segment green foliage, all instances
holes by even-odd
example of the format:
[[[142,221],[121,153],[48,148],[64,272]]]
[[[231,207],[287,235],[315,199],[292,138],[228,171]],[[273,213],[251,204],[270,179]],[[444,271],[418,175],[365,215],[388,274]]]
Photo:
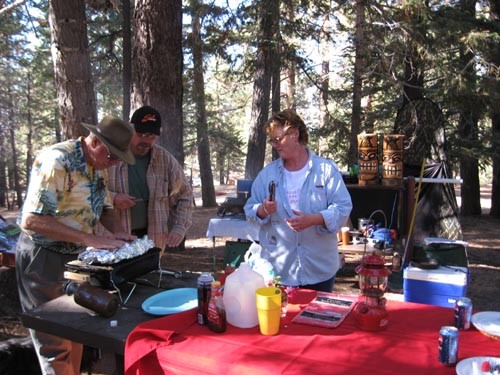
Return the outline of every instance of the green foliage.
[[[363,73],[362,128],[388,134],[393,131],[396,114],[405,101],[403,90],[416,75],[422,75],[421,95],[439,105],[445,117],[448,158],[455,165],[461,155],[469,155],[487,165],[499,148],[491,139],[491,111],[499,102],[500,23],[490,17],[489,3],[477,0],[475,13],[461,7],[461,3],[443,0],[393,2],[386,0],[365,1],[366,66]],[[298,111],[310,126],[311,149],[345,166],[351,129],[355,25],[353,2],[318,0],[281,0],[279,36],[269,44],[280,48],[282,109],[286,106],[287,69],[294,70],[296,75],[295,100]],[[244,152],[250,126],[249,113],[254,76],[261,1],[219,1],[213,2],[198,1],[194,10],[185,1],[185,16],[194,11],[201,11],[206,101],[211,153],[216,174],[243,174]],[[53,83],[49,32],[46,21],[47,1],[29,1],[30,8],[20,7],[2,16],[0,27],[0,112],[2,136],[11,122],[16,128],[16,136],[24,162],[29,114],[33,128],[33,142],[35,151],[57,139],[56,95]],[[87,9],[89,44],[99,111],[120,115],[122,104],[122,18],[118,11],[109,7],[105,9]],[[196,116],[193,105],[189,26],[184,26],[184,115],[186,159],[196,166]],[[322,56],[320,49],[325,43],[329,49],[327,122],[323,123],[319,111],[324,77],[321,70]],[[463,125],[464,109],[473,110],[473,120],[477,121],[477,134],[465,139],[456,135]],[[28,16],[26,9],[40,9]],[[27,100],[28,83],[31,91],[29,105]],[[38,42],[28,49],[29,39]],[[409,65],[413,70],[413,77],[408,73]],[[4,145],[4,153],[8,153],[8,145]],[[4,120],[14,116],[9,124]]]
[[[122,51],[122,18],[118,11],[112,8],[93,10],[95,9],[87,8],[88,28],[89,46],[91,53],[91,60],[92,72],[94,83],[94,88],[97,94],[97,100],[98,108],[104,113],[121,117],[122,97],[122,70],[123,66]]]

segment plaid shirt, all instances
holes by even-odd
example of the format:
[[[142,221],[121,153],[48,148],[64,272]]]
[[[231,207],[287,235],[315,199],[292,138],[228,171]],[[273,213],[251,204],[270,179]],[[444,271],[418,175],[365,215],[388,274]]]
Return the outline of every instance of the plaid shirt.
[[[157,247],[164,249],[166,245],[166,237],[169,231],[177,233],[183,237],[192,224],[193,194],[189,183],[179,162],[166,150],[160,146],[153,145],[150,162],[147,172],[147,183],[149,191],[148,214],[148,237],[153,240]],[[108,169],[109,178],[108,185],[112,201],[117,193],[129,193],[128,164],[122,163]],[[131,234],[131,226],[130,209],[122,210],[115,208],[120,215],[122,226],[127,232]]]

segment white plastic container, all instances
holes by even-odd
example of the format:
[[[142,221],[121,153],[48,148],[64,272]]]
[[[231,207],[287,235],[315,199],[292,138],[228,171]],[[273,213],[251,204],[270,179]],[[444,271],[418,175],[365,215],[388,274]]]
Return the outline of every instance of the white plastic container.
[[[264,278],[258,273],[252,270],[247,262],[243,262],[236,271],[227,276],[224,287],[223,300],[226,310],[226,318],[228,323],[239,328],[251,328],[258,325],[258,318],[256,304],[256,290],[265,286]]]

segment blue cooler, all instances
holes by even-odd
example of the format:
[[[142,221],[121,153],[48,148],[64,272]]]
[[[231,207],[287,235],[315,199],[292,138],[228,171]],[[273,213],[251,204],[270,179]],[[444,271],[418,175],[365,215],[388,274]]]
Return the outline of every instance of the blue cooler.
[[[421,269],[411,265],[404,269],[403,276],[404,301],[411,302],[434,305],[445,307],[453,308],[456,300],[460,297],[466,296],[468,276],[468,268],[455,266],[442,266],[436,269]]]

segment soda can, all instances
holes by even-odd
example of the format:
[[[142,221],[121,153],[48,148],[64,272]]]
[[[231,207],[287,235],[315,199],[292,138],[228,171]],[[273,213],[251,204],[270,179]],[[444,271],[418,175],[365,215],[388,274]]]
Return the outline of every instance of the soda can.
[[[447,366],[451,366],[457,364],[458,350],[458,343],[459,333],[457,328],[452,326],[443,326],[440,330],[440,334],[438,348],[438,358],[440,362]]]
[[[461,297],[456,300],[454,311],[454,324],[456,328],[461,329],[467,330],[470,328],[472,313],[473,308],[471,299],[466,297]]]
[[[198,307],[197,320],[200,325],[207,325],[208,305],[210,297],[211,282],[215,280],[212,275],[208,272],[202,272],[202,274],[198,277],[197,281],[197,285]]]

